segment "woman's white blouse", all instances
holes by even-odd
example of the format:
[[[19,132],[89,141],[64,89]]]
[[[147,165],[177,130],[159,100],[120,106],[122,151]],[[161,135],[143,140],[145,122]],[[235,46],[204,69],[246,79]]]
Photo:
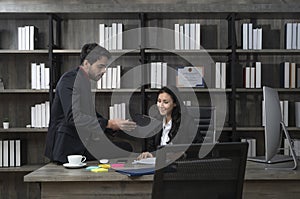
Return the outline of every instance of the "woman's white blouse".
[[[168,140],[169,142],[169,137],[168,135],[170,130],[172,126],[172,120],[170,120],[166,125],[165,122],[165,118],[163,118],[163,129],[161,138],[161,142],[160,145],[167,145]]]

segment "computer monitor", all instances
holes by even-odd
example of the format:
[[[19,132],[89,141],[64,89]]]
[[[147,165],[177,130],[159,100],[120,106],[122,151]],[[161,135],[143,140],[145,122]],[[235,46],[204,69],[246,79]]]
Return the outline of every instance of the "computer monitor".
[[[291,144],[291,140],[284,123],[282,120],[282,116],[281,112],[280,103],[277,91],[271,88],[264,86],[263,89],[263,96],[264,100],[263,102],[265,125],[265,156],[259,156],[251,158],[248,158],[248,160],[265,163],[271,164],[276,163],[290,161],[294,160],[294,166],[291,168],[281,168],[284,169],[296,169],[297,165],[296,156]],[[282,139],[282,129],[289,143],[289,149],[291,152],[292,157],[289,156],[279,155],[278,152],[279,151]]]

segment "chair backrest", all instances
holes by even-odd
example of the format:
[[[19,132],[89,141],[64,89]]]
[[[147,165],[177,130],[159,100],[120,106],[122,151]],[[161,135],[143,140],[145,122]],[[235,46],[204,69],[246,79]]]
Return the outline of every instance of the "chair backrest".
[[[157,151],[156,168],[161,168],[156,170],[154,176],[154,181],[152,191],[152,199],[177,198],[177,199],[184,198],[193,199],[200,198],[237,199],[242,198],[243,183],[244,179],[247,155],[248,143],[233,142],[229,143],[203,144],[191,144],[181,157],[167,166],[162,168],[160,166],[171,158],[175,154],[182,153],[187,146],[183,145],[170,145],[164,146],[164,150]],[[201,155],[203,150],[209,151],[207,155]]]
[[[189,113],[194,119],[195,124],[198,126],[198,133],[201,133],[203,137],[209,138],[213,143],[217,141],[216,138],[216,107],[212,106],[206,106],[194,107],[188,106],[187,109]]]

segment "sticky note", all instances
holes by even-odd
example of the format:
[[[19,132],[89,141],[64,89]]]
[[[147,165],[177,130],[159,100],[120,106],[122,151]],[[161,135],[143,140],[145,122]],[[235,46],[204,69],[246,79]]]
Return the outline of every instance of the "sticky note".
[[[96,169],[91,169],[92,172],[97,172],[95,173],[102,172],[108,172],[108,169],[102,168],[94,168]]]
[[[87,169],[85,170],[89,170],[99,168],[98,166],[90,166],[85,168]]]
[[[121,168],[125,166],[125,164],[121,163],[117,164],[112,164],[111,167],[114,168]]]
[[[99,164],[98,166],[102,168],[108,169],[111,168],[110,164]]]

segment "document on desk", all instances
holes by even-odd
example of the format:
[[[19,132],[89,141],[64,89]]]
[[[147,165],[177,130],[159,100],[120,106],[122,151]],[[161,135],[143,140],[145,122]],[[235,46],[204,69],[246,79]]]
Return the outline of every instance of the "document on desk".
[[[133,168],[119,169],[115,169],[116,172],[129,176],[136,176],[149,175],[154,174],[155,170],[155,167],[148,167],[146,168]]]

